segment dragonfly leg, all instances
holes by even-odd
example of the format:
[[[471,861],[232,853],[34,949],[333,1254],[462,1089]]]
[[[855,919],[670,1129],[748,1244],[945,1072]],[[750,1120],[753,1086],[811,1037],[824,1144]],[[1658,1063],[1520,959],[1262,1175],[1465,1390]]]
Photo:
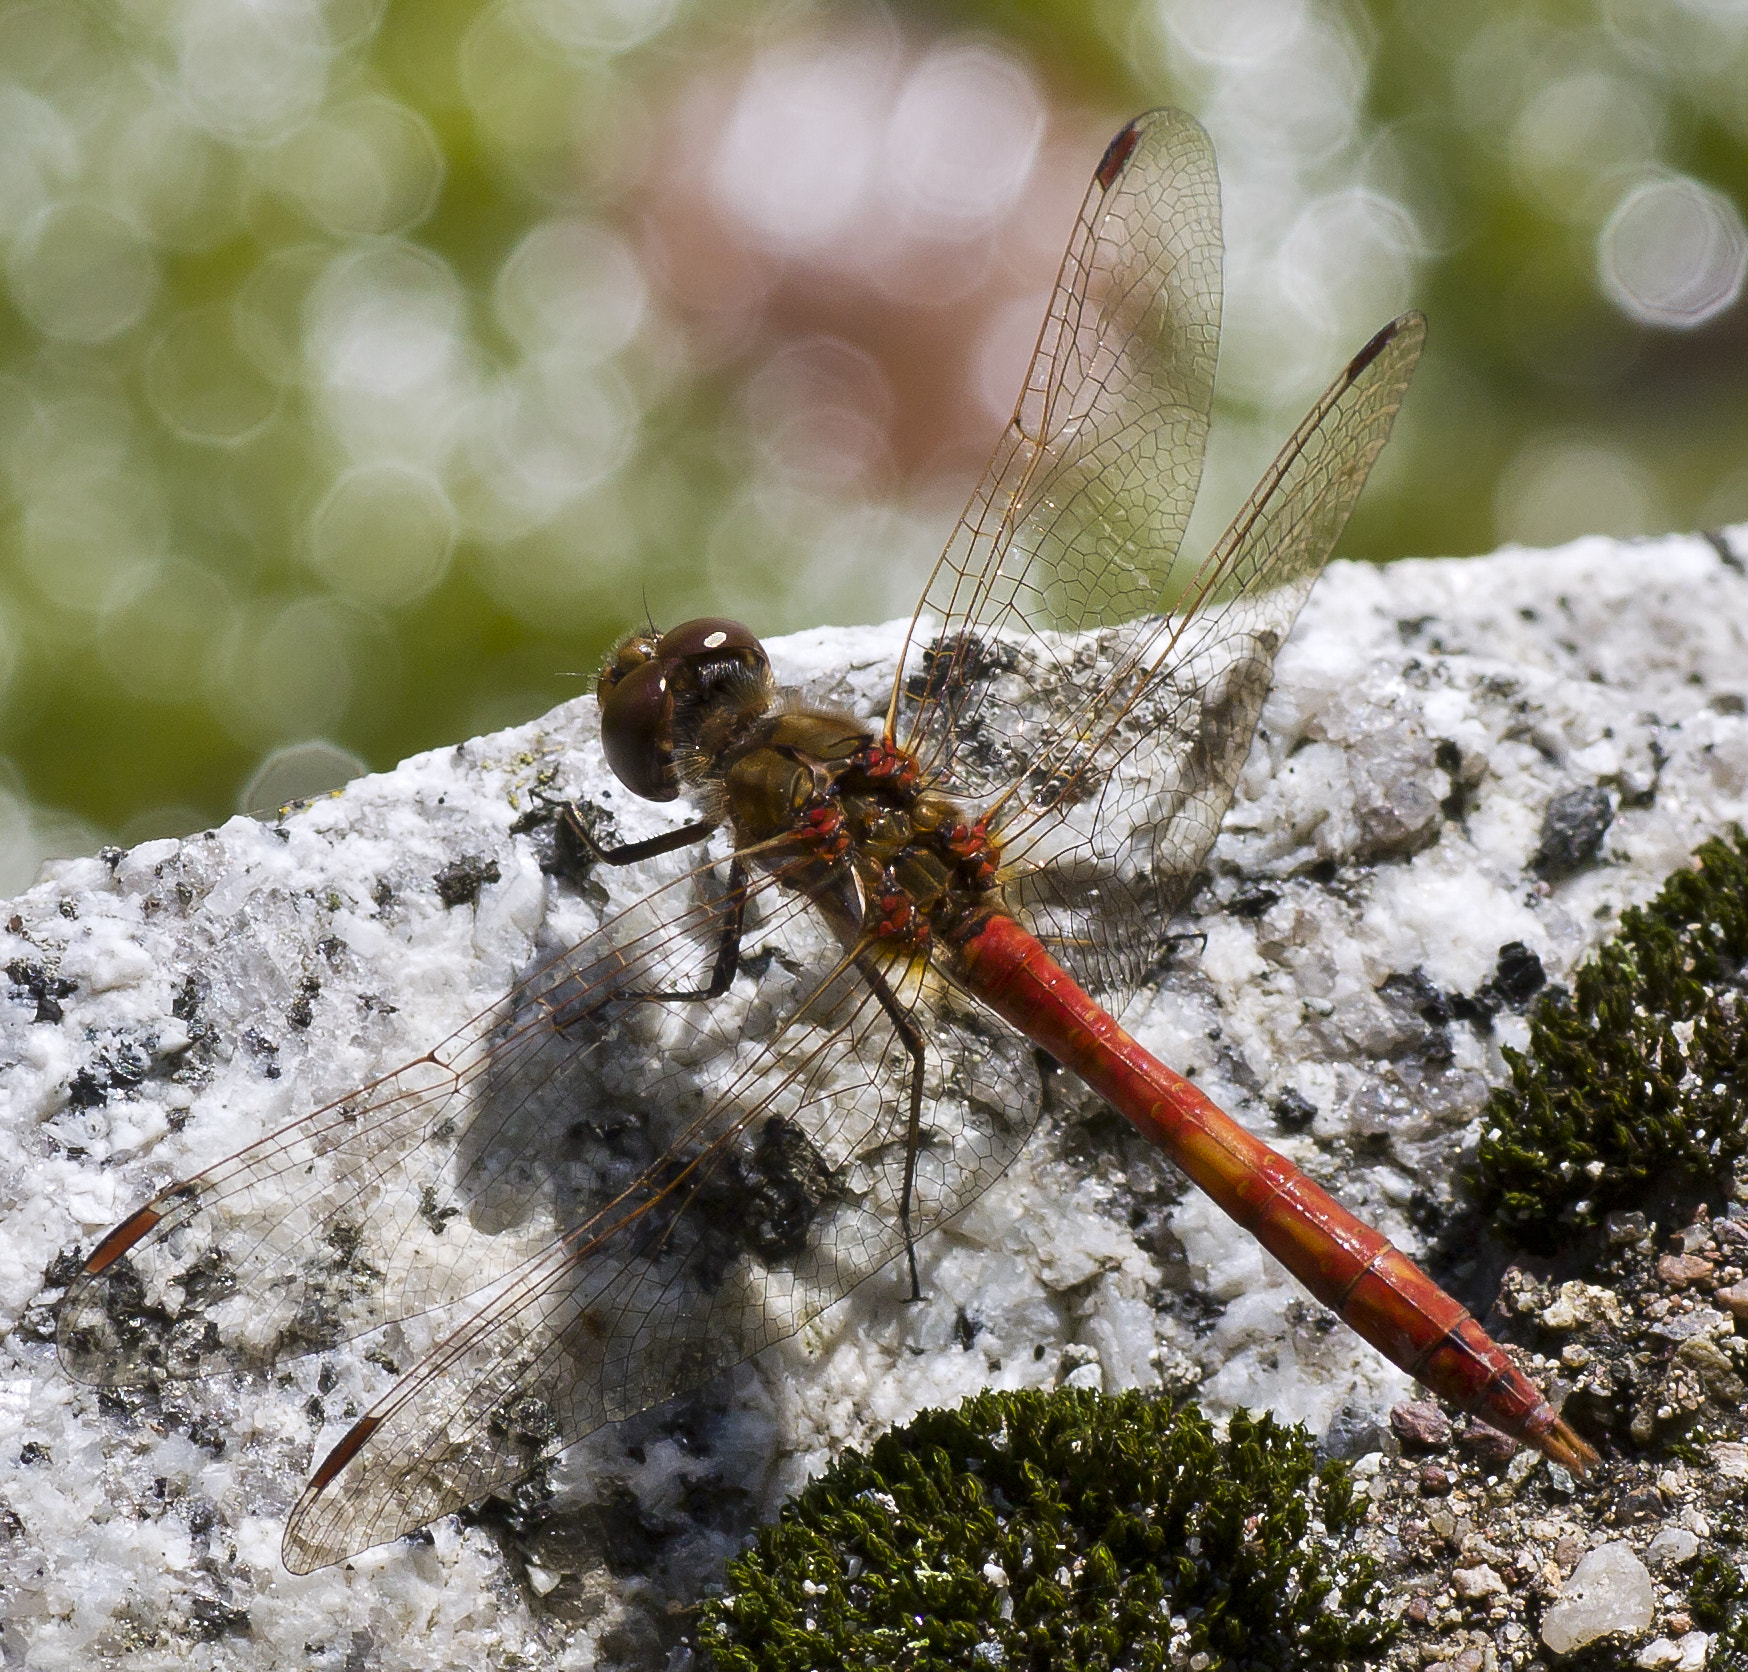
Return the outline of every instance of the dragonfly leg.
[[[636,843],[621,844],[612,848],[604,847],[591,832],[575,804],[566,802],[558,812],[558,826],[566,837],[582,848],[593,861],[614,866],[632,865],[705,840],[718,828],[714,820],[699,820]]]
[[[905,1172],[901,1195],[900,1215],[912,1288],[910,1300],[921,1301],[920,1281],[915,1255],[915,1240],[910,1218],[917,1156],[920,1141],[921,1109],[925,1063],[924,1043],[920,1029],[893,992],[884,975],[865,958],[858,958],[857,963],[861,973],[891,1022],[911,1061],[906,1138]]]
[[[724,900],[726,910],[710,980],[707,985],[694,989],[670,991],[636,990],[614,993],[616,999],[658,1002],[687,1002],[712,1000],[723,995],[732,983],[738,968],[747,902],[749,897],[748,872],[739,854],[730,859],[728,887]]]

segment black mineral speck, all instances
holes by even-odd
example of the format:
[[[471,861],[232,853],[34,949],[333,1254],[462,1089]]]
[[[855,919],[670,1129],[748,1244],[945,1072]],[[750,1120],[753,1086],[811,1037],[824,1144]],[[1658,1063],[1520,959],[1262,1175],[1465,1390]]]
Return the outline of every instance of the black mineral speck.
[[[64,1012],[59,1000],[69,996],[76,990],[76,983],[52,974],[39,965],[24,959],[15,959],[6,964],[6,972],[15,989],[35,1000],[36,1009],[35,1023],[57,1023],[63,1020]]]
[[[64,1289],[78,1276],[83,1266],[83,1257],[76,1249],[64,1250],[56,1254],[44,1270],[42,1282],[43,1289]]]
[[[1294,1132],[1306,1130],[1314,1123],[1317,1111],[1314,1105],[1294,1088],[1288,1088],[1273,1101],[1270,1107],[1278,1124],[1283,1130]]]
[[[1390,1003],[1400,1009],[1411,1012],[1433,1027],[1447,1026],[1452,1019],[1452,1010],[1447,998],[1420,968],[1410,972],[1390,974],[1377,990]]]
[[[999,640],[986,641],[973,634],[964,633],[935,640],[923,649],[919,669],[906,680],[907,695],[922,701],[953,701],[992,673],[1013,671],[1019,663],[1013,647]]]
[[[831,1187],[831,1171],[797,1124],[776,1117],[766,1120],[745,1175],[750,1243],[768,1261],[790,1258],[803,1250],[810,1225]]]
[[[433,880],[440,898],[446,907],[452,908],[475,902],[483,884],[498,882],[501,871],[496,860],[468,857],[460,860],[436,874]]]
[[[242,1042],[262,1065],[264,1075],[270,1079],[277,1079],[282,1072],[278,1059],[280,1047],[278,1043],[256,1029],[250,1028],[243,1033]]]
[[[106,1101],[107,1091],[103,1082],[89,1069],[82,1069],[73,1076],[68,1087],[68,1104],[75,1108],[91,1108],[100,1106]]]
[[[185,978],[172,1004],[172,1015],[184,1021],[191,1020],[196,1015],[207,994],[207,984],[196,974],[190,973]]]
[[[1593,785],[1573,789],[1556,796],[1548,807],[1542,825],[1538,849],[1531,864],[1544,877],[1559,879],[1595,862],[1615,812],[1607,792],[1599,786]]]
[[[320,983],[315,977],[305,977],[300,983],[298,993],[286,1013],[286,1019],[291,1026],[302,1029],[310,1028],[313,1018],[313,1001],[320,991]]]
[[[1234,897],[1226,908],[1229,914],[1243,918],[1257,918],[1267,913],[1281,898],[1280,891],[1264,886],[1247,887]]]
[[[1489,986],[1512,1011],[1521,1012],[1535,995],[1546,985],[1546,975],[1538,955],[1523,943],[1514,941],[1499,947],[1496,971]]]
[[[252,1628],[248,1609],[231,1606],[216,1599],[197,1597],[190,1604],[190,1634],[196,1641],[211,1642],[230,1635],[252,1636]]]

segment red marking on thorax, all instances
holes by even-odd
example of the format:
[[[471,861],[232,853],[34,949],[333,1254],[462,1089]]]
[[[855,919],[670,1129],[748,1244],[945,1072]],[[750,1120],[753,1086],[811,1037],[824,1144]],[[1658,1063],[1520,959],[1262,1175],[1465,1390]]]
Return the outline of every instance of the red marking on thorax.
[[[851,846],[851,838],[846,828],[841,810],[834,805],[816,807],[807,813],[801,827],[800,834],[813,844],[822,858],[833,859],[841,857]]]
[[[959,864],[961,872],[974,887],[985,889],[993,884],[996,874],[995,851],[983,821],[971,826],[957,825],[945,834],[945,844],[948,852]]]
[[[914,788],[920,777],[920,767],[911,755],[883,740],[872,744],[858,754],[856,765],[859,771],[872,782],[891,785],[897,789],[907,791]]]

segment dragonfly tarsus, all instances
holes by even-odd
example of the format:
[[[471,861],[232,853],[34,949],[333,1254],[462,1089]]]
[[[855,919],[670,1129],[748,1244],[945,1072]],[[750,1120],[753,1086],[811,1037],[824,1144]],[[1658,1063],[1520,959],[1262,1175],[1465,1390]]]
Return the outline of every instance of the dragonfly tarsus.
[[[743,858],[737,853],[730,861],[728,888],[723,900],[724,918],[710,980],[705,986],[686,990],[660,991],[630,991],[618,996],[634,1000],[672,1003],[714,1000],[727,992],[738,970],[749,891],[749,877]]]

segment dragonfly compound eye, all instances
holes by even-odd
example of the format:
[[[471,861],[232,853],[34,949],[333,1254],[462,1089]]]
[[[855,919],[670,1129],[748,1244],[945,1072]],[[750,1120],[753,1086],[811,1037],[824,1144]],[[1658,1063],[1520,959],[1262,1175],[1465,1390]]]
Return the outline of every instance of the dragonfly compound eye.
[[[699,618],[681,624],[663,635],[655,647],[655,655],[661,659],[684,660],[700,668],[716,663],[733,664],[749,668],[763,668],[769,663],[759,640],[742,624],[722,618]]]
[[[670,676],[671,662],[659,659],[645,661],[622,675],[606,691],[601,700],[601,734],[604,754],[617,779],[642,798],[660,801],[675,799],[680,789],[674,757],[673,726],[674,696]]]
[[[597,694],[598,705],[604,709],[611,693],[627,675],[650,662],[657,654],[658,636],[652,633],[641,633],[628,636],[617,647],[613,655],[603,666],[598,677]]]

